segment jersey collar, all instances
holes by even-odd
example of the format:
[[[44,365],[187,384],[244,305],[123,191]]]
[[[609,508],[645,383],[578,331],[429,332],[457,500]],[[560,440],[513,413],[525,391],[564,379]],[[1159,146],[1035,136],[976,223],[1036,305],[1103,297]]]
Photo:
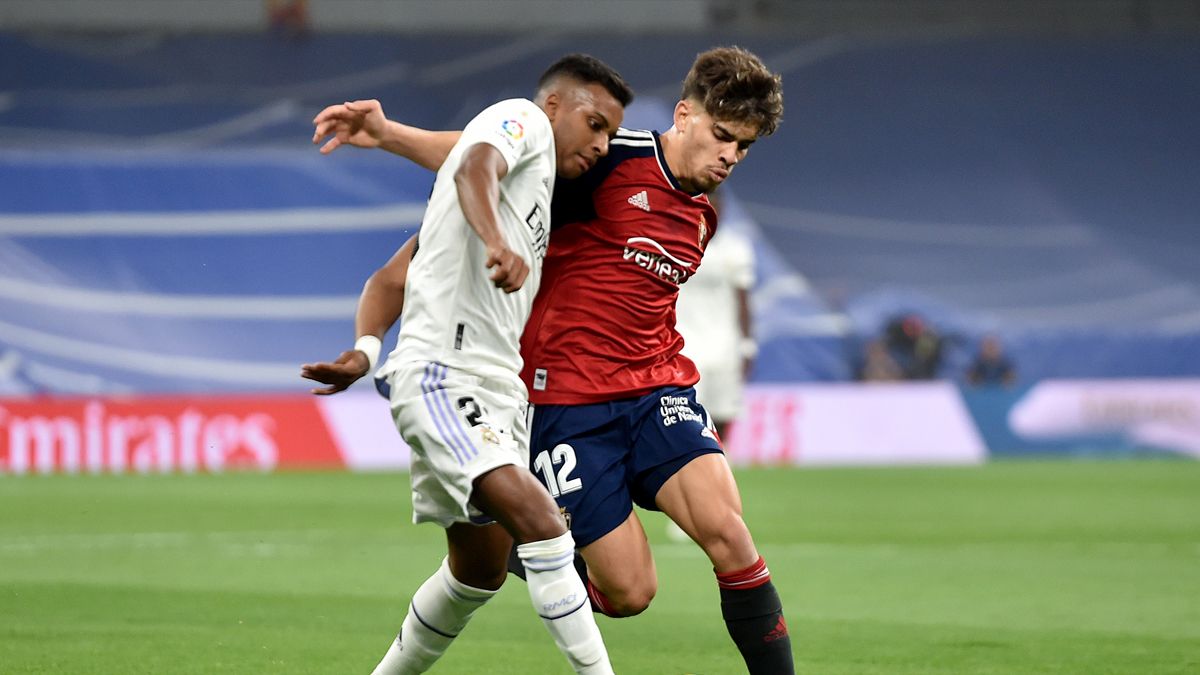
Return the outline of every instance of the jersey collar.
[[[679,191],[684,192],[693,198],[699,197],[703,192],[689,192],[684,189],[671,171],[666,161],[661,143],[660,132],[656,131],[652,131],[655,147],[655,156],[659,167],[663,175],[672,187]]]

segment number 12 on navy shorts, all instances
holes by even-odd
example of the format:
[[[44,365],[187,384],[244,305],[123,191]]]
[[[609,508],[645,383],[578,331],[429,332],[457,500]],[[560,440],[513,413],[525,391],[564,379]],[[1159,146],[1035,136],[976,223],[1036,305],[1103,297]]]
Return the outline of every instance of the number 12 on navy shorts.
[[[531,428],[530,467],[563,509],[577,546],[586,546],[616,528],[628,518],[634,504],[650,510],[657,510],[654,499],[662,485],[692,459],[704,454],[723,452],[706,412],[696,400],[694,388],[665,387],[639,397],[586,405],[543,405],[534,407]]]

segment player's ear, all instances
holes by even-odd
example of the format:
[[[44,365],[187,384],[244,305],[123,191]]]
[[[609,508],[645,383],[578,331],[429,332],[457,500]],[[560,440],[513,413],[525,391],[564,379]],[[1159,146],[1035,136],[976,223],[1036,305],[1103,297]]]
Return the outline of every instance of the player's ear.
[[[673,125],[681,132],[685,132],[693,111],[691,100],[684,99],[677,102],[674,110]]]
[[[562,105],[562,98],[558,90],[547,94],[542,107],[550,121],[554,122],[559,111]]]

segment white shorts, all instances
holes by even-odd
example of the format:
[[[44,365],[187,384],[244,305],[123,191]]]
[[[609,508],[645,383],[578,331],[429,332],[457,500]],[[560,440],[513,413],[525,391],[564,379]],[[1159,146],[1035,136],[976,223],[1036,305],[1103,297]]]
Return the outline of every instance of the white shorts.
[[[698,400],[714,421],[721,422],[732,421],[739,417],[742,411],[742,396],[744,385],[741,360],[736,357],[707,363],[696,362],[700,373],[700,380],[695,386]]]
[[[411,449],[411,479],[414,523],[435,522],[445,528],[456,522],[489,522],[487,518],[469,503],[474,480],[489,471],[510,464],[526,469],[528,465],[527,401],[523,391],[508,382],[474,376],[438,363],[416,362],[402,366],[390,376],[392,415],[399,431]]]

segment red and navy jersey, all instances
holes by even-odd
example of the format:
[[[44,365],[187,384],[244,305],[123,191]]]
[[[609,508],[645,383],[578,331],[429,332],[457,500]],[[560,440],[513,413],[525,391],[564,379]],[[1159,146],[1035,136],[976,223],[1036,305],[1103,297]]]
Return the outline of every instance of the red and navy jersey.
[[[552,202],[553,232],[544,262],[542,283],[522,338],[523,379],[535,404],[584,404],[638,396],[663,386],[690,386],[700,378],[694,364],[680,353],[684,341],[675,328],[675,303],[680,286],[699,268],[703,251],[716,229],[716,214],[705,195],[685,192],[667,167],[657,132],[620,129],[610,144],[608,155],[580,179],[558,180]]]

